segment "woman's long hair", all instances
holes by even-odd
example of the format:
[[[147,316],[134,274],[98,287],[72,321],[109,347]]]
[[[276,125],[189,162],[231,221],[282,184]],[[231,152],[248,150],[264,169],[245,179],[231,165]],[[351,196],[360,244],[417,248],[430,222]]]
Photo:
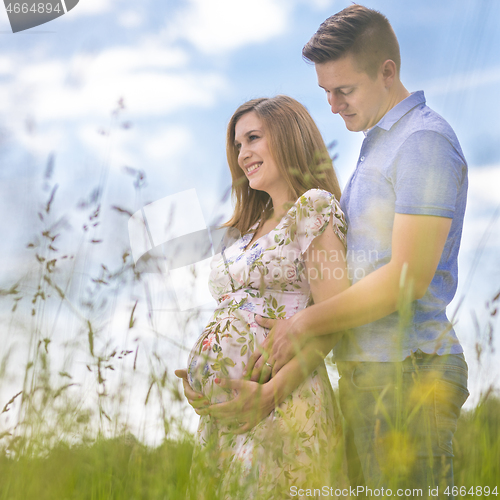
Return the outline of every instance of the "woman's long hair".
[[[273,210],[271,198],[266,192],[250,188],[248,180],[238,163],[238,150],[235,144],[235,126],[239,119],[248,112],[255,112],[263,124],[271,154],[288,186],[293,202],[309,189],[320,188],[332,193],[339,199],[341,194],[338,182],[330,156],[317,126],[304,106],[291,97],[279,95],[272,98],[261,98],[250,100],[239,107],[229,121],[227,132],[226,153],[232,177],[232,193],[235,204],[234,212],[230,220],[223,225],[227,227],[234,227],[244,234],[259,220],[264,221],[268,218]]]

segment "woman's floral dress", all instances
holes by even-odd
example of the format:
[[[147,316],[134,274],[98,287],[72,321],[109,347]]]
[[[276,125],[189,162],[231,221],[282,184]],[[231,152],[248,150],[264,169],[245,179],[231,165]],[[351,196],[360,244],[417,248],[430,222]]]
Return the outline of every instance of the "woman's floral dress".
[[[206,395],[213,405],[233,398],[231,391],[222,389],[214,380],[221,377],[240,378],[250,355],[265,338],[268,331],[256,323],[255,314],[270,318],[289,318],[311,302],[310,288],[306,276],[305,252],[313,240],[331,223],[336,234],[345,245],[346,224],[338,202],[331,193],[313,188],[301,196],[282,219],[275,229],[255,241],[250,248],[245,248],[251,240],[257,224],[245,235],[212,259],[209,289],[218,303],[212,318],[193,348],[189,357],[188,380],[193,389]],[[194,460],[205,454],[202,460],[217,480],[218,498],[287,498],[290,493],[290,485],[329,485],[329,455],[335,447],[336,407],[325,366],[321,364],[279,407],[247,433],[238,436],[208,416],[201,417],[197,435],[197,447]]]

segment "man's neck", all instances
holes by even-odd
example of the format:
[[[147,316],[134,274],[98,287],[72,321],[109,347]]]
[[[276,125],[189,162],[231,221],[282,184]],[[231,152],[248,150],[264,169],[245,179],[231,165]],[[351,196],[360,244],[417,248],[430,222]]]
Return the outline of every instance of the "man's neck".
[[[389,106],[387,112],[389,111],[402,101],[411,95],[411,94],[404,86],[399,80],[392,88],[389,102]]]
[[[386,103],[385,112],[381,119],[392,109],[398,104],[411,95],[411,94],[404,86],[399,80],[391,89]],[[366,135],[373,127],[370,127],[362,132]]]

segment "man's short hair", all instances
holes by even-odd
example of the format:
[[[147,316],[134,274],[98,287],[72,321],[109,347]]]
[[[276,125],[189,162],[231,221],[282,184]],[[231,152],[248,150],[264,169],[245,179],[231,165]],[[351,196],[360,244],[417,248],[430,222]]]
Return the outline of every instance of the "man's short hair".
[[[320,64],[336,60],[348,55],[353,55],[359,68],[374,79],[380,66],[387,59],[394,60],[399,75],[401,61],[399,46],[396,36],[387,18],[381,13],[358,4],[354,4],[341,11],[325,20],[320,26],[318,30],[304,47],[302,53],[304,58],[314,63]]]

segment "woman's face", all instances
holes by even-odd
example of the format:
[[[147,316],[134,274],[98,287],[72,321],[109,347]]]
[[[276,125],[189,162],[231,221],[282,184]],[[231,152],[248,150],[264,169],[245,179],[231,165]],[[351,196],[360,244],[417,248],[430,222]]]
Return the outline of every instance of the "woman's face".
[[[267,137],[267,133],[262,122],[255,112],[251,111],[243,115],[237,122],[235,126],[235,146],[239,152],[238,155],[238,164],[245,174],[249,181],[250,187],[253,189],[267,192],[273,198],[278,198],[288,191],[288,186],[272,156],[269,147]]]

